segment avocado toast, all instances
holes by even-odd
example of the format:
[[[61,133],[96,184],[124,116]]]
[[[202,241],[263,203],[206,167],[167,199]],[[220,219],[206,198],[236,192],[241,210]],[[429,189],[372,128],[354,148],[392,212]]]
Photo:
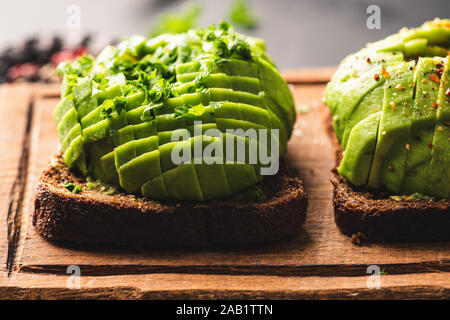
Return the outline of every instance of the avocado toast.
[[[450,144],[449,117],[450,95],[449,76],[450,20],[436,19],[414,29],[403,29],[398,33],[374,43],[344,59],[326,89],[324,100],[332,114],[327,121],[334,126],[332,131],[338,150],[334,183],[334,203],[336,223],[342,232],[376,241],[403,241],[431,239],[450,239],[450,190]]]
[[[65,240],[87,243],[113,243],[134,246],[173,246],[250,244],[274,241],[294,234],[305,219],[307,199],[300,179],[280,161],[280,155],[285,153],[296,115],[292,94],[270,58],[266,55],[264,41],[237,34],[229,24],[223,23],[216,27],[194,30],[181,34],[165,34],[152,39],[136,36],[123,41],[117,47],[109,46],[96,57],[84,56],[71,63],[65,61],[57,69],[63,78],[61,100],[53,112],[62,150],[41,177],[36,195],[33,223],[40,234],[52,240]]]

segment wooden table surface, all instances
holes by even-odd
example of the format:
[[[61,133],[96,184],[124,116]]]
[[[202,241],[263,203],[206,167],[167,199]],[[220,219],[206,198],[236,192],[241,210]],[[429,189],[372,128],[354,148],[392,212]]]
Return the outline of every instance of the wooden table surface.
[[[309,205],[306,222],[296,236],[283,242],[263,246],[239,248],[215,248],[132,251],[111,247],[93,247],[51,243],[38,235],[31,224],[32,200],[38,177],[58,147],[58,140],[52,117],[52,110],[58,102],[59,86],[31,84],[7,85],[0,87],[0,112],[2,119],[0,128],[0,298],[134,298],[186,299],[217,298],[264,298],[268,299],[303,298],[337,298],[352,299],[375,298],[450,298],[450,243],[376,244],[354,245],[349,237],[341,234],[334,223],[330,171],[333,166],[334,152],[319,115],[324,88],[333,68],[288,71],[283,74],[293,86],[296,104],[309,112],[299,114],[289,146],[288,161],[300,171],[309,196]],[[82,277],[73,277],[70,266],[78,266]],[[370,274],[371,267],[383,272],[376,276]]]

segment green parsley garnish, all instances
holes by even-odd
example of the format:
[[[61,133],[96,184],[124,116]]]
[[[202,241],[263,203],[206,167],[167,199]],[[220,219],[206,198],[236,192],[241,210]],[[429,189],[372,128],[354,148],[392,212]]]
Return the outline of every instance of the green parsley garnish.
[[[185,105],[181,106],[175,108],[175,118],[196,118],[201,116],[206,112],[206,108],[203,104],[199,104],[195,106],[189,106]]]
[[[390,196],[390,198],[396,201],[408,201],[427,200],[432,200],[435,198],[418,193],[414,193],[414,194],[408,196],[404,195],[400,196],[394,195],[395,196]]]
[[[64,183],[63,186],[65,188],[71,192],[75,194],[81,193],[82,192],[82,188],[78,185],[76,185],[72,183]]]

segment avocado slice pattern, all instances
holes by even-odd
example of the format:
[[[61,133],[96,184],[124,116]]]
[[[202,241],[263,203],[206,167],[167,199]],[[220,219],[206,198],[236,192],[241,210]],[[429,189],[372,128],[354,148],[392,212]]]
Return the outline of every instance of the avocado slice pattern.
[[[63,62],[58,68],[58,73],[63,76],[62,100],[53,113],[63,149],[63,157],[68,166],[103,182],[121,187],[127,192],[158,200],[171,200],[208,201],[228,198],[253,186],[262,180],[260,173],[262,162],[248,163],[253,151],[262,148],[271,151],[271,138],[279,130],[279,140],[276,146],[281,154],[285,151],[296,116],[293,98],[288,86],[265,51],[264,41],[238,34],[226,22],[218,25],[179,34],[168,34],[152,39],[136,36],[122,42],[117,47],[109,46],[96,57],[84,56],[71,63]],[[234,135],[229,130],[267,129],[266,145],[262,145],[249,136]],[[226,138],[245,149],[243,155],[227,158]],[[188,151],[191,162],[175,163],[171,155],[178,150]],[[197,159],[196,146],[204,150],[214,150],[214,154]],[[174,134],[184,138],[179,141],[171,141]]]
[[[450,19],[435,19],[413,29],[405,29],[382,40],[372,43],[358,52],[350,55],[343,60],[326,88],[324,100],[332,113],[335,131],[344,153],[338,172],[354,185],[386,190],[394,194],[408,195],[418,193],[440,199],[449,199],[450,173],[449,99],[450,93],[448,81],[450,38]]]

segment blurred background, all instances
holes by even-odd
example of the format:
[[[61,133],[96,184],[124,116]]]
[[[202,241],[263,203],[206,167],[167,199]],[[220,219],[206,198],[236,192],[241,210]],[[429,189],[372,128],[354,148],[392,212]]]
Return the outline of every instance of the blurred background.
[[[370,42],[384,37],[399,30],[402,26],[413,27],[436,17],[449,18],[450,0],[369,0],[214,0],[198,0],[194,1],[168,0],[44,0],[35,1],[16,0],[2,2],[0,25],[0,50],[22,45],[27,39],[38,40],[40,46],[55,35],[59,35],[63,41],[49,53],[53,54],[61,48],[87,46],[90,52],[95,52],[107,43],[132,34],[152,35],[162,31],[166,28],[183,28],[190,25],[205,27],[212,23],[218,23],[224,19],[235,25],[237,30],[266,40],[268,51],[281,69],[305,67],[337,65],[343,57]],[[370,14],[366,13],[368,6],[375,4],[381,8],[381,29],[370,30],[366,25],[366,21]],[[81,42],[85,35],[91,35],[90,41]]]

